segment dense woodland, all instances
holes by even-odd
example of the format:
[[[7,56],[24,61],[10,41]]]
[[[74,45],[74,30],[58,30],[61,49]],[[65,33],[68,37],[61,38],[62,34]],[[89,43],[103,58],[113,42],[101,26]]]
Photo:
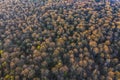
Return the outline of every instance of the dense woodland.
[[[83,0],[85,1],[79,0],[65,0],[52,1],[54,0],[43,1],[37,0],[33,2],[32,0],[1,0],[0,3],[0,80],[120,80],[120,2],[115,1],[111,0],[112,1],[106,0]]]

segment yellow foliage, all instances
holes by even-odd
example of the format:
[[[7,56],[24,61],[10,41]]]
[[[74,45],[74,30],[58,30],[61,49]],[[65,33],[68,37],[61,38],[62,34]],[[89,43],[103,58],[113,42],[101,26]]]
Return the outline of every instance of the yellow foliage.
[[[63,64],[60,62],[59,61],[58,66],[61,66]]]
[[[10,76],[10,80],[14,80],[14,76]]]
[[[6,79],[4,80],[8,79],[6,80],[14,80],[14,76],[9,75],[8,73],[4,78]]]
[[[10,79],[11,77],[11,76],[7,74],[5,77],[5,79]]]
[[[6,64],[8,63],[4,62],[2,64],[3,67],[7,65]]]
[[[39,45],[38,44],[37,49],[40,49],[42,47]]]
[[[0,50],[0,56],[3,52],[3,50]]]
[[[58,68],[60,68],[62,66],[62,62],[60,60],[56,66]]]

